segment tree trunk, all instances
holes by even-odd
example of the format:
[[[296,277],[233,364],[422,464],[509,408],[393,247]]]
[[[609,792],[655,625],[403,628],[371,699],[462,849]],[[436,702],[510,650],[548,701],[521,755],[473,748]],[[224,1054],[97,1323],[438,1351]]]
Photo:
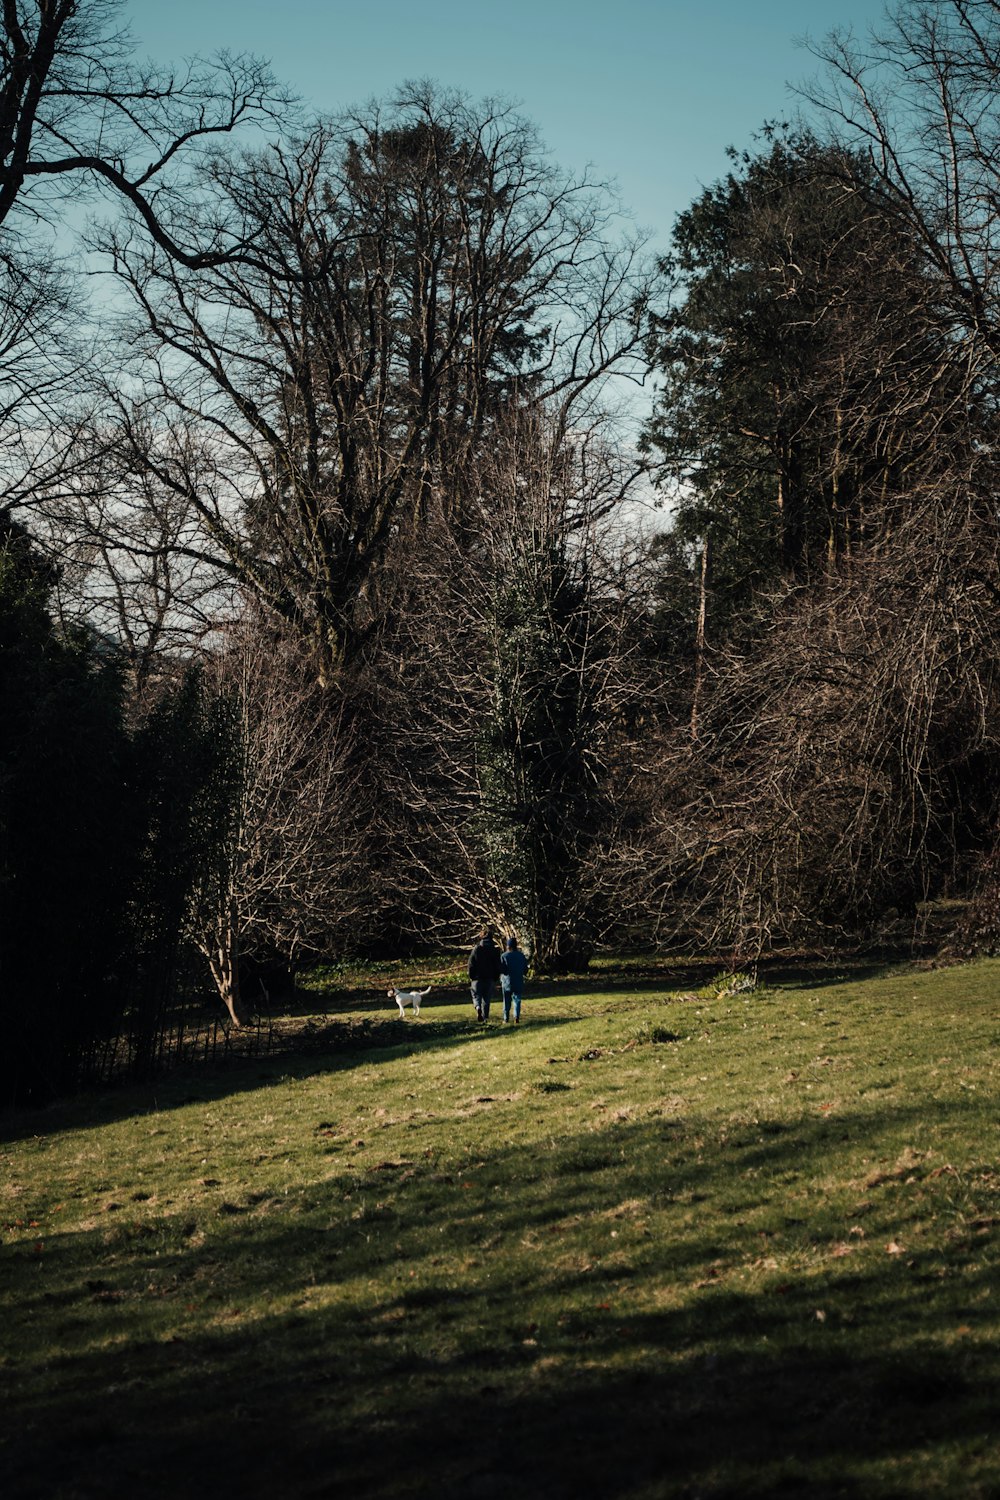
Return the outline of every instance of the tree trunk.
[[[215,946],[208,956],[211,973],[220,997],[235,1027],[241,1027],[247,1018],[241,995],[239,958],[239,935],[231,909],[220,923]]]
[[[706,623],[707,585],[709,565],[709,537],[706,533],[703,543],[700,577],[698,611],[695,642],[695,664],[691,711],[690,734],[692,741],[698,741],[698,721],[703,682],[706,634],[705,629]]]

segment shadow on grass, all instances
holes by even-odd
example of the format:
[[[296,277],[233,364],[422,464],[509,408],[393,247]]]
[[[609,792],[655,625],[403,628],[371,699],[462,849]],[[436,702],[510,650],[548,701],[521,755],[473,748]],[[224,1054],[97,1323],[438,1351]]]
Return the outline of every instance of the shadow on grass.
[[[608,1215],[626,1198],[710,1203],[750,1167],[763,1173],[747,1194],[770,1192],[775,1176],[812,1160],[838,1135],[865,1135],[873,1150],[921,1123],[920,1109],[796,1123],[786,1134],[709,1144],[700,1119],[671,1126],[655,1121],[570,1136],[511,1179],[498,1149],[477,1151],[467,1176],[442,1179],[431,1162],[399,1176],[350,1167],[269,1213],[248,1202],[221,1238],[217,1226],[167,1220],[50,1238],[42,1255],[27,1246],[5,1257],[16,1316],[36,1344],[0,1367],[6,1434],[0,1453],[7,1500],[84,1500],[140,1494],[158,1500],[219,1492],[250,1497],[433,1497],[437,1500],[679,1497],[996,1495],[995,1393],[1000,1357],[990,1339],[991,1245],[953,1239],[947,1268],[933,1255],[809,1265],[807,1273],[740,1281],[736,1271],[760,1255],[759,1231],[709,1210],[679,1218],[669,1243],[632,1240],[626,1261],[611,1246]],[[834,1218],[817,1216],[793,1231],[804,1250],[828,1243]],[[935,1467],[958,1451],[979,1456],[980,1470]],[[578,1261],[555,1229],[580,1233]],[[962,1274],[958,1302],[947,1277]],[[317,1287],[331,1296],[310,1308]]]
[[[797,1332],[790,1344],[760,1298],[737,1299],[712,1309],[711,1352],[706,1354],[700,1318],[614,1316],[603,1331],[575,1330],[585,1358],[564,1338],[527,1341],[514,1320],[504,1336],[445,1357],[401,1334],[390,1339],[368,1321],[354,1328],[322,1319],[276,1330],[189,1339],[80,1360],[49,1411],[28,1415],[4,1452],[7,1500],[186,1495],[418,1497],[556,1497],[700,1496],[731,1500],[746,1496],[890,1496],[995,1494],[995,1490],[921,1482],[922,1457],[940,1446],[989,1447],[995,1430],[991,1396],[997,1361],[986,1354],[892,1352],[900,1323],[913,1322],[915,1307],[905,1296],[887,1300],[877,1285],[860,1283],[856,1295],[879,1300],[880,1316],[870,1348],[859,1353],[834,1333],[815,1338]],[[783,1300],[783,1321],[807,1329],[812,1309],[802,1297]],[[881,1482],[871,1474],[873,1462],[889,1470]],[[363,1361],[353,1350],[363,1339],[370,1349]],[[748,1348],[747,1329],[757,1329],[757,1347]]]
[[[878,962],[867,959],[845,967],[841,964],[806,966],[787,965],[780,962],[761,966],[760,973],[764,983],[791,989],[823,989],[884,979],[895,973],[902,973],[907,967],[906,963]]]

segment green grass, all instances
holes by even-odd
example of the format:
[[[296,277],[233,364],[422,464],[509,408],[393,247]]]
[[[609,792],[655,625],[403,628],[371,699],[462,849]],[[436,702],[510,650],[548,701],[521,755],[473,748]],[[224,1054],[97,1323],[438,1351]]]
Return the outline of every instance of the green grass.
[[[522,1027],[476,1026],[461,982],[432,993],[418,1022],[393,1020],[372,977],[367,996],[316,993],[308,1053],[175,1077],[146,1091],[119,1091],[5,1121],[0,1219],[0,1489],[9,1500],[184,1495],[532,1498],[1000,1496],[997,1057],[1000,1040],[1000,962],[937,971],[788,975],[763,992],[718,999],[705,973],[660,978],[649,964],[528,992]]]

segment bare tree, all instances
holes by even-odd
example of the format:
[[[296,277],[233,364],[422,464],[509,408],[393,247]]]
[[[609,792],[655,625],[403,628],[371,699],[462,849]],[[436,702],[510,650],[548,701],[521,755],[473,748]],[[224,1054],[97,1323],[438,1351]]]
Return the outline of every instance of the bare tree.
[[[402,534],[416,547],[427,518],[440,516],[459,538],[475,520],[475,473],[502,411],[512,403],[544,403],[564,428],[612,374],[640,379],[639,342],[648,290],[635,237],[622,230],[612,198],[588,180],[568,178],[549,163],[531,127],[507,109],[414,85],[386,106],[322,123],[304,137],[256,155],[216,160],[211,174],[221,219],[238,219],[256,248],[256,258],[191,275],[178,259],[120,244],[117,264],[145,324],[139,371],[146,393],[135,403],[119,399],[120,452],[139,479],[152,474],[199,517],[200,537],[182,546],[185,555],[235,581],[312,643],[325,680],[361,650],[384,619],[381,567]]]
[[[65,460],[55,481],[46,474],[42,494],[33,504],[34,533],[59,566],[53,601],[66,628],[84,624],[118,645],[139,696],[166,659],[190,658],[219,649],[219,622],[236,620],[242,611],[236,586],[190,555],[200,536],[199,520],[189,500],[172,488],[159,483],[155,471],[123,474],[102,424],[86,421],[73,428],[71,456]]]
[[[852,572],[807,591],[787,589],[761,612],[754,648],[715,654],[697,744],[679,734],[658,736],[646,831],[646,888],[660,932],[731,944],[746,956],[780,941],[859,939],[878,930],[887,912],[910,913],[926,898],[961,889],[992,839],[997,809],[996,768],[1000,742],[1000,685],[996,615],[1000,560],[994,522],[976,502],[949,490],[915,496],[912,513],[892,536],[857,562]]]
[[[368,898],[363,858],[365,825],[371,798],[341,711],[309,674],[297,643],[280,637],[251,610],[225,631],[225,649],[214,658],[216,707],[221,742],[215,777],[204,797],[203,818],[211,827],[212,856],[204,861],[194,887],[189,916],[190,933],[207,962],[220,997],[234,1023],[240,1025],[259,997],[243,993],[240,958],[249,953],[264,960],[276,955],[292,969],[307,955],[347,945]]]
[[[825,76],[803,92],[850,148],[865,150],[887,204],[906,216],[941,287],[943,302],[950,310],[955,337],[972,339],[995,359],[1000,350],[1000,285],[997,276],[1000,133],[1000,4],[995,0],[908,0],[890,7],[864,44],[847,31],[836,31],[812,50],[825,65]]]
[[[443,530],[427,553],[407,563],[409,598],[381,639],[373,716],[382,728],[369,752],[381,793],[376,813],[387,857],[383,875],[410,921],[409,934],[461,941],[485,919],[518,936],[539,968],[558,971],[582,963],[615,924],[608,899],[609,847],[618,837],[629,725],[642,696],[642,611],[614,533],[612,499],[622,502],[640,467],[607,428],[580,429],[566,438],[536,410],[509,422],[480,471],[476,539],[464,553]]]
[[[195,268],[255,253],[238,218],[222,222],[199,189],[209,155],[238,128],[270,126],[288,111],[289,101],[260,60],[227,54],[211,62],[189,61],[180,70],[137,62],[119,0],[6,0],[0,23],[0,480],[5,508],[31,515],[39,537],[71,569],[62,576],[65,596],[84,557],[92,580],[101,548],[122,554],[107,531],[94,533],[98,508],[108,517],[108,503],[100,488],[109,476],[106,462],[94,477],[91,412],[97,402],[98,372],[111,369],[120,380],[120,355],[98,336],[73,256],[81,244],[83,206],[112,212],[118,239],[151,239],[161,254]],[[73,506],[53,504],[53,493],[73,496]],[[80,495],[95,497],[84,515],[77,510]],[[122,577],[112,569],[108,586],[114,591]],[[145,590],[162,596],[162,579]]]
[[[129,206],[163,253],[189,266],[206,265],[247,250],[245,239],[227,240],[223,225],[193,215],[188,178],[183,199],[173,197],[179,174],[203,148],[245,123],[269,119],[287,103],[265,64],[252,57],[224,55],[214,62],[191,61],[180,71],[135,62],[132,39],[120,22],[121,0],[4,0],[0,45],[0,226],[7,237],[23,232],[26,224],[61,217],[60,195],[89,183],[109,192],[115,201]]]

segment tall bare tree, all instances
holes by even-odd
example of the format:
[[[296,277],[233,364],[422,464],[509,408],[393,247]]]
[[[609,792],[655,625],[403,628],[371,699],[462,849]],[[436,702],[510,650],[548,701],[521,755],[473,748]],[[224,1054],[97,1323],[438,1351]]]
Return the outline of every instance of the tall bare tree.
[[[193,886],[188,925],[192,939],[206,961],[220,997],[234,1023],[239,1025],[262,997],[243,984],[241,961],[248,955],[265,962],[277,958],[293,969],[308,955],[352,944],[354,930],[362,925],[368,894],[364,831],[371,807],[371,784],[352,752],[352,736],[336,703],[314,681],[297,640],[282,637],[252,607],[224,631],[222,645],[212,657],[210,672],[217,746],[213,775],[201,793],[200,808],[206,854]]]
[[[507,109],[414,85],[386,106],[324,122],[303,137],[259,154],[217,160],[211,173],[220,219],[240,221],[257,258],[191,274],[179,259],[121,244],[117,262],[147,329],[141,343],[142,398],[118,404],[122,461],[177,495],[198,519],[201,533],[177,550],[236,581],[312,643],[324,679],[357,654],[385,618],[382,565],[403,534],[419,546],[420,528],[434,515],[461,538],[475,520],[475,474],[501,413],[509,404],[543,403],[565,430],[612,375],[641,378],[639,345],[648,287],[636,237],[623,229],[612,198],[587,178],[573,179],[553,168],[531,127]]]
[[[219,219],[198,189],[208,154],[242,126],[267,127],[286,114],[290,104],[262,61],[243,55],[224,55],[213,61],[190,60],[180,70],[137,61],[120,0],[5,0],[0,17],[0,487],[5,507],[25,514],[45,509],[53,484],[76,485],[93,451],[81,426],[86,409],[97,399],[98,371],[120,363],[87,319],[87,300],[74,255],[80,249],[83,207],[112,215],[119,237],[154,241],[160,254],[194,268],[255,253],[241,221]],[[92,510],[84,526],[66,529],[66,513],[38,524],[46,544],[80,555],[91,543]]]
[[[968,338],[996,357],[1000,351],[1000,283],[997,272],[1000,229],[996,213],[1000,140],[1000,5],[996,0],[907,0],[887,7],[883,20],[862,40],[849,31],[836,31],[812,50],[825,66],[824,74],[803,92],[836,134],[853,151],[864,150],[887,205],[905,215],[941,287],[942,305],[949,308],[955,339]]]
[[[611,926],[608,895],[609,849],[618,837],[631,723],[642,700],[643,609],[613,526],[640,466],[611,430],[598,426],[564,435],[536,409],[508,422],[480,472],[475,539],[464,552],[446,537],[406,567],[417,570],[409,600],[383,635],[373,709],[382,730],[367,754],[382,791],[375,815],[386,855],[381,877],[413,924],[407,934],[460,941],[485,919],[518,936],[539,968],[558,971],[584,961]]]

